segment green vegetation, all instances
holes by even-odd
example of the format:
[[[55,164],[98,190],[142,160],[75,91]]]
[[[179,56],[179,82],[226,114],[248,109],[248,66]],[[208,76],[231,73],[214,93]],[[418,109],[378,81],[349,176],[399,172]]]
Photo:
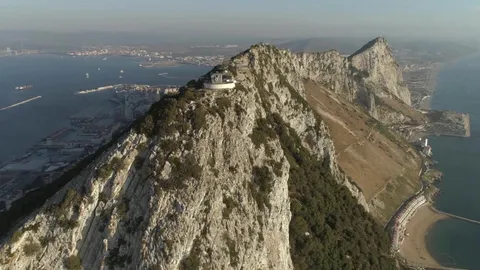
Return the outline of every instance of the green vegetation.
[[[32,231],[35,233],[37,232],[40,226],[39,222],[34,224],[30,225],[23,228],[14,232],[9,241],[9,244],[13,244],[20,240],[20,239],[24,234],[24,233],[28,231]]]
[[[143,216],[139,216],[134,219],[130,219],[127,221],[126,228],[126,232],[130,234],[131,233],[133,233],[139,230],[139,227],[142,223],[144,219]]]
[[[58,218],[62,218],[68,215],[69,210],[73,207],[78,208],[82,200],[82,196],[74,189],[68,189],[62,201],[59,205],[55,205],[51,207],[51,209],[54,215]]]
[[[108,200],[108,196],[104,190],[103,192],[99,193],[99,196],[98,201],[101,202],[106,203]]]
[[[255,128],[254,128],[252,133],[250,137],[256,148],[259,148],[261,144],[265,144],[266,145],[268,141],[268,139],[274,139],[276,135],[274,130],[270,127],[270,123],[265,119],[263,118],[259,118],[261,119],[257,119]]]
[[[198,131],[199,130],[204,127],[204,126],[206,122],[206,111],[204,107],[203,106],[199,106],[193,111],[192,124],[193,129]]]
[[[316,269],[320,268],[337,269],[395,269],[394,260],[389,257],[389,239],[380,226],[376,224],[372,217],[360,206],[345,187],[336,183],[334,177],[329,173],[328,160],[321,161],[317,159],[306,149],[301,145],[301,140],[294,130],[284,123],[279,114],[272,114],[268,119],[279,138],[290,165],[289,191],[291,202],[292,219],[290,225],[290,240],[292,259],[296,269]],[[267,175],[267,170],[256,168],[256,175]],[[264,190],[268,190],[270,181],[264,181]],[[257,179],[269,179],[265,176]]]
[[[57,224],[61,227],[67,230],[72,229],[78,226],[78,221],[72,219],[68,219],[69,212],[73,207],[73,211],[78,212],[82,199],[82,195],[78,193],[75,189],[68,189],[61,203],[57,205],[51,205],[48,209],[50,213],[57,218]]]
[[[219,115],[223,121],[225,118],[225,111],[227,111],[231,106],[231,101],[229,98],[225,97],[219,97],[216,101],[216,106],[212,106],[208,108],[208,112],[212,115]]]
[[[223,199],[223,203],[225,206],[223,209],[222,213],[223,219],[227,219],[231,216],[230,215],[234,209],[235,208],[239,207],[239,204],[234,199],[230,197],[224,196]]]
[[[105,179],[111,175],[112,173],[125,168],[125,163],[122,159],[118,157],[114,157],[109,163],[105,164],[98,169],[97,174],[99,178]]]
[[[130,131],[130,127],[114,134],[111,141],[102,146],[93,153],[79,162],[54,181],[38,189],[25,194],[25,196],[13,203],[8,211],[0,212],[0,237],[5,237],[22,217],[30,214],[36,209],[44,204],[47,199],[51,197],[74,178],[93,161],[102,155],[108,149],[117,143],[118,139]],[[150,109],[143,118],[136,121],[131,127],[139,133],[144,134],[150,137],[154,135],[168,135],[165,133],[177,130],[182,131],[186,126],[181,124],[193,121],[192,117],[182,112],[181,109],[185,109],[187,103],[204,95],[203,91],[194,91],[191,89],[182,88],[179,94],[163,98],[158,102],[152,105]],[[171,128],[165,129],[166,126]]]
[[[33,256],[40,251],[41,248],[39,244],[35,243],[28,243],[23,246],[23,252],[24,252],[26,256],[31,257],[29,256]]]
[[[118,246],[110,250],[108,255],[106,259],[107,264],[111,269],[116,267],[125,268],[125,264],[130,264],[132,261],[132,255],[120,255],[120,248],[123,244],[124,245],[128,243],[122,238],[118,238]]]
[[[136,170],[137,170],[141,169],[145,161],[145,158],[141,156],[136,156],[134,162],[134,166]]]
[[[138,144],[137,149],[137,151],[142,152],[146,150],[147,148],[147,144],[145,142],[141,142],[143,143]]]
[[[180,132],[180,134],[186,133],[188,127],[184,123],[190,123],[197,130],[203,126],[205,122],[205,109],[199,104],[193,113],[187,110],[187,105],[192,101],[199,99],[204,95],[204,91],[198,91],[191,88],[182,88],[177,95],[169,96],[162,99],[158,102],[152,105],[146,115],[135,124],[134,125],[134,129],[139,133],[144,134],[149,137],[153,137],[155,135],[170,135],[176,132]]]
[[[192,248],[188,256],[182,260],[182,261],[180,265],[180,270],[189,270],[200,269],[200,255],[201,257],[200,241],[198,237],[194,240]]]
[[[235,247],[235,241],[229,237],[228,233],[225,232],[224,234],[224,238],[226,241],[227,246],[230,259],[230,264],[232,267],[236,267],[238,266],[239,258],[238,252]]]
[[[188,154],[183,161],[177,158],[172,158],[171,162],[173,167],[172,166],[171,178],[167,181],[163,181],[160,183],[163,188],[170,189],[180,189],[186,187],[186,181],[190,179],[198,179],[201,175],[202,171],[202,167],[198,163],[195,158],[193,154]]]
[[[5,237],[21,218],[31,213],[36,209],[44,204],[47,199],[51,197],[75,177],[94,160],[106,151],[110,147],[116,143],[119,137],[129,130],[127,128],[123,133],[119,133],[113,136],[112,140],[101,147],[94,153],[85,158],[79,162],[54,181],[36,190],[29,192],[21,198],[13,203],[8,211],[0,212],[0,237]]]
[[[257,204],[260,209],[267,207],[270,211],[271,205],[268,197],[273,187],[273,176],[268,167],[265,166],[261,167],[253,167],[253,177],[252,182],[249,183],[249,188],[252,195]]]
[[[77,220],[69,219],[62,219],[58,220],[58,225],[64,229],[67,230],[72,229],[78,226],[79,224]]]
[[[18,230],[14,232],[9,241],[10,244],[13,244],[20,240],[21,236],[22,237],[25,232],[24,230]]]
[[[119,205],[118,204],[117,211],[118,215],[123,219],[125,219],[126,216],[128,211],[129,211],[129,200],[125,198],[123,198],[123,199]]]
[[[46,247],[47,246],[51,243],[55,241],[55,238],[52,236],[46,236],[48,235],[42,237],[41,236],[39,240],[42,247]]]
[[[274,174],[278,177],[282,176],[282,162],[276,162],[275,160],[271,160],[267,163],[272,167]]]
[[[83,269],[80,258],[76,255],[74,255],[67,257],[64,261],[64,265],[67,270],[81,270]]]

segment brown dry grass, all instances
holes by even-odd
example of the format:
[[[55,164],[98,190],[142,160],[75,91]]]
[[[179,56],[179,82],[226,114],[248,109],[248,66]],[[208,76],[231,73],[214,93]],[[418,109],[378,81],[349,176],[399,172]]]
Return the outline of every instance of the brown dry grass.
[[[372,119],[363,110],[346,101],[342,98],[319,85],[311,82],[305,82],[307,101],[327,123],[336,149],[339,165],[345,172],[362,190],[365,197],[372,207],[372,212],[381,223],[385,223],[395,212],[402,202],[420,188],[421,184],[417,175],[421,167],[421,160],[418,155],[393,142],[368,124]]]

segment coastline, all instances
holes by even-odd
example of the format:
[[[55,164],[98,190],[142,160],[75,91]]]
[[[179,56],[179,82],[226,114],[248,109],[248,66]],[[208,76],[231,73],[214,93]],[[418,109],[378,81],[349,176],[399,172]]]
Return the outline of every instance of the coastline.
[[[429,94],[422,98],[422,99],[420,103],[419,104],[419,109],[424,110],[430,110],[431,108],[431,103],[432,97],[436,89],[437,84],[438,80],[438,75],[440,71],[444,66],[447,63],[443,63],[439,62],[434,64],[436,66],[432,68],[429,73],[429,77],[425,85],[425,90]]]
[[[428,250],[426,240],[429,231],[434,224],[441,220],[446,219],[450,217],[434,212],[430,207],[430,204],[428,203],[419,208],[408,223],[405,233],[410,235],[402,242],[400,249],[400,253],[403,258],[406,259],[409,264],[417,265],[421,265],[425,267],[441,268],[443,266],[435,260]]]

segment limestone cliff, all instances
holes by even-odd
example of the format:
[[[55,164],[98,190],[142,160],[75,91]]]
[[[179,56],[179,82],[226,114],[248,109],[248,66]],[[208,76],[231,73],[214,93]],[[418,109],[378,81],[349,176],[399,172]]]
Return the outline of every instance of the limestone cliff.
[[[371,41],[349,57],[348,58],[354,68],[364,74],[362,81],[366,88],[373,92],[380,97],[396,97],[408,105],[411,105],[411,101],[410,92],[403,79],[402,73],[393,55],[389,46],[384,38],[378,38]]]
[[[360,189],[344,175],[337,165],[335,148],[325,123],[305,102],[305,81],[315,81],[350,99],[355,101],[357,85],[349,60],[334,52],[319,54],[293,54],[268,45],[255,45],[225,65],[238,78],[237,88],[231,91],[185,90],[175,98],[167,98],[154,105],[144,120],[120,139],[118,143],[100,156],[21,225],[0,250],[1,269],[108,269],[188,269],[192,266],[205,269],[292,269],[294,264],[309,265],[304,262],[292,261],[292,238],[289,228],[292,215],[291,196],[304,196],[292,188],[291,176],[309,155],[309,166],[323,165],[326,179],[331,177],[337,183],[346,187],[358,203],[368,210],[368,206]],[[326,194],[334,199],[323,202],[326,208],[332,201],[345,201],[342,210],[364,221],[343,227],[344,218],[337,220],[335,212],[323,217],[328,223],[324,237],[328,239],[336,229],[353,241],[356,231],[364,231],[370,235],[379,230],[373,225],[360,225],[370,218],[356,205],[351,203],[351,196],[343,193],[343,188],[336,188],[338,194]],[[384,269],[390,259],[384,254],[375,258],[369,253],[383,248],[383,244],[371,244],[362,246],[361,251],[369,254],[356,257],[353,251],[342,252],[342,257],[323,262],[328,265],[336,260],[344,261],[346,267],[361,269]],[[310,227],[299,224],[304,242],[313,237],[319,237],[318,226]],[[374,66],[365,66],[366,71],[373,68],[371,81],[375,80],[383,73]],[[330,186],[327,182],[313,182],[319,190]],[[324,241],[336,245],[339,239]],[[312,238],[314,243],[321,243],[320,238]],[[308,207],[295,202],[296,208]],[[397,87],[393,95],[400,94]],[[327,249],[321,252],[329,253],[332,249]]]

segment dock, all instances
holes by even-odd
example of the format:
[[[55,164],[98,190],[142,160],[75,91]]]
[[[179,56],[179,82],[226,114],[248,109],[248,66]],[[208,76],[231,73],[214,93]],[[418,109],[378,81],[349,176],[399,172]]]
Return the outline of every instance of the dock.
[[[439,214],[445,215],[450,217],[453,218],[458,219],[472,223],[480,225],[480,221],[464,217],[463,217],[456,215],[444,212],[439,210],[432,206],[431,205],[431,209],[435,212]]]
[[[41,98],[43,96],[37,96],[32,98],[13,104],[8,106],[7,106],[3,108],[0,108],[0,111],[6,110],[23,104],[30,102],[37,99]]]

